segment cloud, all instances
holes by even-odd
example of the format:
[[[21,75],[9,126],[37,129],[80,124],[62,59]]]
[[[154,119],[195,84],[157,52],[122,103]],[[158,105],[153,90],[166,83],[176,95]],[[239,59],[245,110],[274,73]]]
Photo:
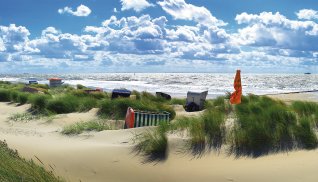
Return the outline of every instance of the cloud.
[[[303,10],[299,10],[296,14],[298,18],[299,19],[303,19],[307,20],[318,19],[318,11],[316,11],[312,9],[301,9]]]
[[[32,40],[27,43],[27,47],[31,49],[30,54],[46,58],[66,59],[75,60],[73,61],[80,60],[78,61],[85,60],[92,60],[93,55],[92,50],[102,50],[108,46],[108,42],[100,39],[100,37],[93,35],[85,34],[87,35],[80,35],[65,33],[60,32],[53,27],[48,27],[42,31],[42,36],[38,38]]]
[[[149,7],[153,7],[155,5],[151,3],[150,3],[146,0],[121,0],[122,7],[121,10],[123,11],[132,9],[137,12],[139,12]]]
[[[318,45],[314,42],[318,42],[318,24],[312,21],[305,21],[291,20],[282,15],[278,11],[274,14],[271,12],[263,12],[258,15],[256,14],[251,14],[243,13],[236,16],[235,20],[240,24],[244,24],[246,26],[238,30],[238,34],[234,36],[238,44],[243,45],[256,46],[260,47],[263,46],[284,49],[288,49],[306,51],[314,51],[318,49]]]
[[[204,7],[200,7],[190,4],[186,3],[185,0],[164,0],[157,3],[163,8],[163,10],[166,12],[171,15],[174,19],[189,20],[208,26],[214,25],[215,26],[222,26],[227,24],[222,21],[223,20],[218,20],[217,18],[213,16],[209,10]]]
[[[6,49],[3,41],[0,37],[0,52],[7,50]]]
[[[279,13],[263,12],[259,14],[243,13],[237,15],[235,19],[239,25],[239,29],[230,31],[214,22],[216,24],[199,22],[197,18],[188,18],[197,23],[193,25],[185,25],[171,24],[165,16],[155,17],[148,15],[121,17],[112,16],[104,21],[98,26],[86,26],[80,34],[67,33],[52,26],[43,29],[39,37],[30,38],[30,32],[26,27],[13,25],[0,26],[0,61],[1,66],[7,62],[32,70],[37,67],[42,69],[81,70],[84,66],[87,70],[130,71],[143,71],[147,66],[147,71],[156,70],[160,67],[161,71],[166,70],[174,71],[213,70],[222,70],[221,68],[251,67],[260,69],[278,67],[303,68],[313,65],[317,65],[318,51],[318,26],[316,22],[307,20],[292,20]],[[184,2],[185,9],[190,5],[181,0],[175,0],[175,2]]]
[[[200,24],[193,26],[170,26],[166,17],[162,16],[161,17],[153,18],[148,15],[143,15],[138,17],[134,16],[119,18],[118,20],[116,16],[112,16],[108,19],[102,22],[102,26],[86,26],[82,34],[78,35],[76,34],[64,33],[54,27],[48,27],[42,31],[42,35],[29,41],[27,34],[23,43],[23,49],[18,52],[15,59],[25,60],[31,56],[35,59],[43,59],[77,61],[104,61],[97,55],[138,55],[142,56],[153,55],[157,55],[190,60],[195,59],[207,60],[210,59],[217,59],[218,53],[231,52],[232,47],[227,50],[228,38],[224,30],[217,27],[209,28]],[[147,65],[159,65],[167,62],[153,60],[147,62]],[[12,60],[12,56],[8,55],[2,55],[4,60]],[[107,58],[104,65],[113,65]],[[137,64],[142,65],[142,63]]]
[[[16,26],[15,24],[11,24],[7,27],[8,26],[0,26],[0,49],[5,50],[9,53],[20,51],[24,49],[24,47],[25,43],[29,40],[28,37],[30,34],[29,30],[25,27],[21,26]]]
[[[86,6],[81,4],[81,5],[77,7],[76,11],[73,11],[72,8],[66,6],[66,7],[59,9],[58,8],[58,13],[61,14],[67,13],[75,16],[86,16],[90,15],[91,11],[90,8],[89,8]]]

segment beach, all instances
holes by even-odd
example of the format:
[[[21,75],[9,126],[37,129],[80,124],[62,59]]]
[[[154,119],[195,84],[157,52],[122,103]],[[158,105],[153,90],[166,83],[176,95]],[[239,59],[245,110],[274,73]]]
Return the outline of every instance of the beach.
[[[168,136],[169,146],[168,145],[169,154],[166,160],[159,162],[144,163],[143,156],[137,155],[132,150],[134,144],[132,140],[133,136],[150,128],[141,128],[122,130],[112,130],[97,132],[87,132],[74,136],[65,136],[60,133],[63,127],[72,123],[96,119],[96,114],[97,110],[93,109],[85,113],[75,113],[55,115],[52,120],[42,119],[36,121],[20,122],[16,122],[8,121],[8,117],[16,113],[23,113],[28,109],[29,105],[16,106],[16,104],[0,103],[0,140],[6,140],[10,148],[17,149],[20,155],[25,158],[33,160],[55,174],[62,177],[68,181],[80,181],[84,182],[105,181],[115,182],[128,181],[176,181],[184,182],[201,181],[236,181],[249,182],[258,181],[262,182],[273,181],[306,181],[311,182],[317,181],[318,177],[316,170],[318,167],[318,150],[306,150],[292,151],[266,155],[257,158],[228,156],[226,151],[212,152],[197,158],[190,154],[186,153],[180,153],[180,149],[185,141],[184,137],[172,134]],[[272,95],[269,97],[281,99],[288,102],[295,100],[301,100],[318,102],[317,93],[295,93],[291,94]],[[177,116],[185,114],[180,107],[177,111]]]

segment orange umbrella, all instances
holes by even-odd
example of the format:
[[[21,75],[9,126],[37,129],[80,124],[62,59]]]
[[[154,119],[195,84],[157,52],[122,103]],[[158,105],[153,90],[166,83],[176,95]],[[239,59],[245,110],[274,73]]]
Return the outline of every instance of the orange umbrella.
[[[234,81],[234,87],[235,91],[231,94],[230,101],[231,104],[240,104],[241,102],[242,89],[241,82],[240,70],[238,70],[237,69],[236,74]]]

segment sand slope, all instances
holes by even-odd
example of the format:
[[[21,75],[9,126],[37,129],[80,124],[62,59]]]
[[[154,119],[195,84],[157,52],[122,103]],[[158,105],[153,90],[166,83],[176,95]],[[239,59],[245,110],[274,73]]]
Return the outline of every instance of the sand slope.
[[[6,140],[10,147],[18,150],[23,157],[29,158],[33,159],[42,165],[37,159],[38,157],[46,168],[63,177],[69,181],[87,181],[91,182],[98,181],[120,182],[125,181],[147,182],[151,181],[192,182],[196,181],[205,182],[222,182],[230,181],[253,182],[280,182],[285,181],[294,182],[299,181],[314,182],[318,181],[318,150],[289,152],[265,156],[254,159],[252,158],[242,158],[236,159],[232,156],[227,156],[223,153],[220,154],[214,153],[195,159],[191,155],[181,154],[178,151],[184,142],[182,138],[177,136],[169,136],[169,156],[167,160],[158,164],[150,163],[143,164],[141,156],[136,156],[132,152],[132,144],[131,139],[134,134],[140,132],[146,128],[136,129],[85,133],[78,136],[69,137],[60,135],[61,127],[69,122],[84,121],[96,118],[94,110],[87,113],[75,113],[58,116],[49,123],[45,121],[31,121],[27,123],[11,123],[5,122],[11,113],[24,112],[28,107],[27,105],[18,107],[4,103],[0,103],[0,140]]]

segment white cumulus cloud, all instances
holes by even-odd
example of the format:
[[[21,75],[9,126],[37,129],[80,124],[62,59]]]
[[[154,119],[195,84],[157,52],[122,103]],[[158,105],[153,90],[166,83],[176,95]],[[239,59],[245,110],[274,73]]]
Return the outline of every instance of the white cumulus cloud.
[[[151,3],[150,3],[146,0],[121,0],[122,7],[121,10],[123,11],[132,9],[137,12],[139,12],[149,7],[151,7],[155,5]]]
[[[14,52],[23,50],[25,47],[24,48],[25,43],[30,39],[28,37],[30,34],[29,30],[26,27],[22,26],[16,26],[15,24],[11,24],[7,27],[8,26],[0,26],[0,39],[2,39],[2,49],[4,49],[8,52]]]
[[[163,8],[163,10],[169,14],[175,19],[189,20],[209,26],[213,25],[217,26],[222,25],[227,25],[221,20],[219,20],[211,14],[211,13],[208,9],[204,7],[200,7],[190,4],[186,3],[185,0],[164,0],[157,3]]]
[[[318,49],[318,45],[313,42],[318,42],[318,24],[312,21],[303,21],[293,20],[289,19],[277,12],[273,14],[272,12],[263,12],[259,14],[251,14],[243,13],[236,16],[235,20],[240,24],[244,24],[247,26],[238,30],[237,39],[239,43],[243,45],[260,46],[268,46],[278,48],[298,50],[307,51],[313,51]]]
[[[6,49],[3,41],[0,37],[0,52],[3,51],[7,50]]]
[[[318,11],[316,11],[312,9],[303,9],[299,11],[296,14],[299,20],[300,19],[310,20],[313,19],[318,19]]]
[[[77,7],[76,11],[73,11],[72,8],[66,6],[66,7],[59,9],[58,8],[58,13],[61,14],[67,13],[75,16],[86,16],[90,15],[91,11],[90,8],[89,8],[86,6],[81,4],[81,5]]]

